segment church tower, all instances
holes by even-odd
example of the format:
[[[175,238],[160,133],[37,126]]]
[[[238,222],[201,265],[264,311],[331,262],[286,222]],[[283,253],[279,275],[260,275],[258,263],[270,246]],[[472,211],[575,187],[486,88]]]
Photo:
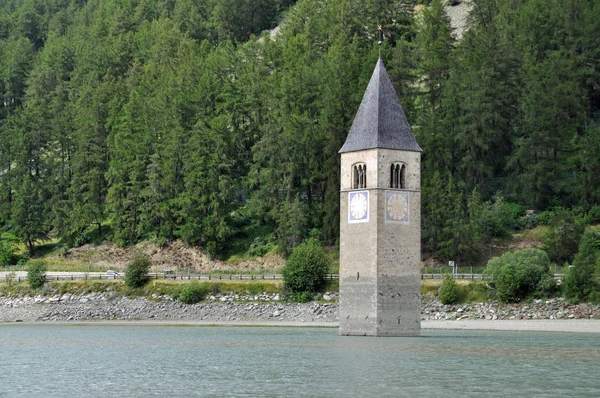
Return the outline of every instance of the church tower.
[[[340,274],[340,305],[339,314],[341,335],[396,336],[418,336],[420,332],[420,258],[421,254],[420,191],[420,164],[421,150],[414,137],[391,81],[381,59],[379,59],[343,147],[339,151],[341,155]]]

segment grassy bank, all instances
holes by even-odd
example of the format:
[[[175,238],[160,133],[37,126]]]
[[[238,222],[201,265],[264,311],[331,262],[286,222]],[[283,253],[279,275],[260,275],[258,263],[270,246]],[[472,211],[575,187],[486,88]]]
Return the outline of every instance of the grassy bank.
[[[482,302],[487,301],[490,297],[489,289],[485,281],[463,280],[456,280],[458,297],[457,303],[461,303]],[[421,292],[423,295],[432,294],[437,297],[439,288],[443,281],[442,279],[426,279],[421,281]]]
[[[119,296],[140,297],[167,296],[178,299],[186,286],[194,285],[200,291],[207,295],[227,294],[256,296],[263,293],[272,294],[278,293],[283,295],[283,282],[279,280],[251,281],[231,281],[227,280],[213,281],[159,280],[152,280],[146,286],[136,289],[130,289],[120,280],[82,280],[78,281],[53,281],[47,282],[43,289],[34,290],[25,282],[0,282],[0,295],[9,296],[35,296],[41,294],[47,295],[64,294],[68,293],[78,295],[93,293],[112,293]],[[327,281],[326,291],[338,291],[339,285],[337,280]]]
[[[209,294],[229,293],[241,295],[255,295],[263,293],[282,293],[283,285],[281,281],[218,281],[196,282],[198,281],[162,280],[150,281],[146,286],[136,289],[130,289],[120,280],[83,280],[79,281],[53,281],[46,283],[43,289],[33,290],[24,282],[0,283],[0,295],[33,296],[40,294],[48,295],[69,293],[79,295],[94,293],[103,293],[110,292],[116,295],[135,297],[169,296],[174,298],[178,298],[185,285],[196,284]]]
[[[117,295],[148,297],[166,295],[174,298],[178,297],[184,287],[193,283],[197,284],[202,290],[214,295],[229,293],[236,295],[257,295],[263,293],[273,294],[278,293],[283,294],[283,282],[279,280],[249,281],[223,280],[204,281],[172,280],[152,280],[145,287],[131,290],[120,280],[78,280],[74,281],[49,281],[41,290],[33,290],[25,282],[13,283],[0,282],[0,294],[7,296],[11,295],[20,296],[34,296],[40,294],[48,295],[69,293],[77,295],[92,293],[99,293],[112,292]],[[488,299],[487,285],[482,281],[457,280],[461,301],[466,302],[484,301]],[[421,280],[421,294],[432,294],[437,296],[439,287],[442,281],[441,279]],[[335,292],[339,291],[339,280],[328,280],[324,291]]]

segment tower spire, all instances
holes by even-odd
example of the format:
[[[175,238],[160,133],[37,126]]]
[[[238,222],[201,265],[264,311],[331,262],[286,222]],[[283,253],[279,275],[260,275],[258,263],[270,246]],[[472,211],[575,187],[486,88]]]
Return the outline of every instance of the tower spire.
[[[380,57],[377,62],[371,78],[344,144],[339,153],[358,151],[375,148],[382,148],[421,152],[420,148],[416,141],[389,76]]]
[[[378,42],[379,50],[379,58],[381,58],[381,47],[383,40],[383,34],[382,25],[378,25],[378,34],[379,38]]]

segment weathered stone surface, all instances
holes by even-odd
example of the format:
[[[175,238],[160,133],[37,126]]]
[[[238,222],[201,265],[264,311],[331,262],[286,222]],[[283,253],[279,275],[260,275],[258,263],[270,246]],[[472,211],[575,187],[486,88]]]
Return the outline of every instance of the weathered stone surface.
[[[504,304],[494,301],[490,301],[483,303],[475,303],[467,305],[442,305],[433,295],[426,295],[423,300],[421,309],[422,313],[422,320],[446,320],[479,319],[493,320],[559,319],[569,318],[574,319],[600,319],[600,305],[580,304],[576,305],[566,303],[563,298],[552,299],[545,301],[537,300],[532,303],[516,304]]]
[[[373,149],[360,152],[343,153],[341,161],[340,244],[340,335],[392,336],[417,336],[420,330],[420,232],[420,152]],[[406,164],[406,188],[392,191],[408,192],[408,222],[391,222],[386,219],[386,191],[390,191],[390,165],[397,162]],[[367,187],[359,190],[367,192],[369,197],[368,206],[369,216],[367,222],[353,223],[348,222],[348,199],[351,191],[352,165],[361,162],[367,165]]]
[[[265,293],[254,296],[238,295],[234,302],[234,295],[226,294],[197,304],[187,305],[168,296],[155,296],[150,299],[121,297],[108,293],[94,293],[80,296],[69,296],[69,300],[57,300],[57,297],[0,297],[0,322],[15,321],[76,321],[99,320],[155,320],[222,321],[231,320],[254,321],[292,321],[310,322],[314,321],[331,322],[337,321],[338,306],[336,302],[286,303],[276,300],[279,295]],[[329,293],[334,302],[338,295]],[[255,297],[261,301],[251,302]]]
[[[314,321],[333,322],[338,321],[337,294],[328,293],[333,299],[329,302],[293,303],[266,301],[253,301],[255,296],[240,296],[244,301],[231,301],[221,302],[215,298],[198,304],[186,305],[167,296],[158,296],[153,299],[120,297],[104,293],[96,293],[79,296],[73,296],[71,300],[49,303],[47,296],[25,297],[0,297],[0,322],[29,321],[141,320],[155,320],[222,321],[226,320],[253,321],[287,321],[310,322]],[[433,295],[426,295],[421,302],[421,320],[452,320],[475,319],[500,320],[517,319],[600,319],[600,305],[586,304],[568,304],[561,298],[518,305],[512,304],[504,304],[494,301],[456,305],[443,305]],[[274,295],[262,294],[256,297],[271,298]],[[228,294],[222,297],[233,297]],[[278,311],[279,316],[273,316]]]

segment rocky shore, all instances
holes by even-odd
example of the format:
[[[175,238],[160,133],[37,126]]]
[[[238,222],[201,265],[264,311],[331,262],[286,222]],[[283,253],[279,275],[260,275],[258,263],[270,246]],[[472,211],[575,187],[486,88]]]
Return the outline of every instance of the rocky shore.
[[[49,296],[23,297],[0,297],[0,322],[86,321],[93,320],[125,320],[190,321],[226,322],[237,321],[260,322],[270,321],[321,322],[337,322],[337,305],[334,301],[335,296],[324,296],[332,302],[317,301],[308,303],[289,303],[281,301],[279,295],[264,294],[253,296],[218,295],[209,297],[206,301],[196,304],[186,304],[167,296],[155,296],[151,298],[116,296],[110,293],[92,293],[79,296],[69,294]]]
[[[218,322],[305,322],[333,323],[338,321],[337,294],[333,293],[322,295],[319,301],[307,303],[290,303],[282,301],[278,294],[263,294],[252,296],[222,295],[211,296],[201,303],[188,305],[167,296],[156,296],[149,298],[130,298],[109,293],[92,293],[78,296],[70,294],[49,296],[23,297],[0,297],[0,322],[88,321],[101,320],[191,321]],[[493,301],[460,305],[442,305],[434,295],[426,295],[422,302],[422,320],[427,321],[478,320],[505,320],[600,319],[600,305],[581,304],[575,305],[567,303],[561,298],[546,300],[539,300],[529,303],[514,305],[503,304]]]
[[[432,321],[439,320],[528,320],[543,319],[547,320],[562,319],[600,319],[600,305],[595,305],[584,303],[575,305],[567,302],[562,297],[545,300],[536,300],[530,303],[510,304],[504,304],[494,301],[490,301],[483,303],[475,303],[459,305],[443,305],[432,295],[426,295],[422,302],[422,320]]]

